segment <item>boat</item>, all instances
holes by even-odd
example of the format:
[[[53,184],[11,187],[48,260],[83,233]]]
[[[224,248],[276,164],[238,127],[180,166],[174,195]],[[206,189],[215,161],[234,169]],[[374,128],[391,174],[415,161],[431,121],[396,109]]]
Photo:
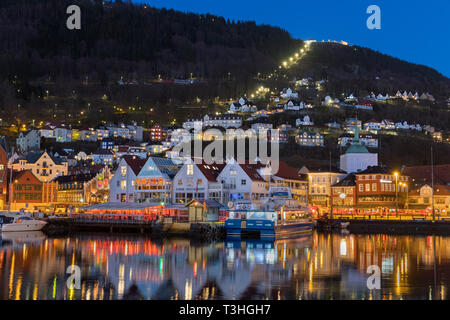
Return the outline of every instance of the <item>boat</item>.
[[[31,217],[24,215],[5,214],[0,216],[0,232],[20,232],[35,231],[39,231],[43,229],[47,223],[47,222],[35,219]]]
[[[292,199],[289,188],[285,187],[274,187],[269,190],[269,196],[263,199],[258,203],[252,203],[252,209],[248,209],[248,203],[246,208],[241,209],[239,204],[228,204],[233,208],[238,208],[235,210],[230,210],[225,221],[226,236],[237,237],[282,238],[296,236],[303,234],[312,232],[314,224],[309,209],[305,207],[300,206],[296,200]],[[259,205],[260,209],[255,208]]]

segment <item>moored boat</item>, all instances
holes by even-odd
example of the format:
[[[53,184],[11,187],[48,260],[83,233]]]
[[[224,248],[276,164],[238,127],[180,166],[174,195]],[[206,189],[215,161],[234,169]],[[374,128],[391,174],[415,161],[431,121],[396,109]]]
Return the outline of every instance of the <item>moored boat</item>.
[[[31,217],[23,215],[0,215],[0,230],[3,232],[20,232],[35,231],[39,231],[43,229],[47,223],[47,222],[35,219]]]

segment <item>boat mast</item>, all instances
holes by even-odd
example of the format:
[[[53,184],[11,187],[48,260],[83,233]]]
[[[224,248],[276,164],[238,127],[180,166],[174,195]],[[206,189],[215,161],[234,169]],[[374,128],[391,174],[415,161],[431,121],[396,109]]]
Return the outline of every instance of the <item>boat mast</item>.
[[[432,212],[433,222],[435,222],[435,215],[434,198],[434,168],[433,151],[433,147],[431,144],[431,173],[432,191]]]

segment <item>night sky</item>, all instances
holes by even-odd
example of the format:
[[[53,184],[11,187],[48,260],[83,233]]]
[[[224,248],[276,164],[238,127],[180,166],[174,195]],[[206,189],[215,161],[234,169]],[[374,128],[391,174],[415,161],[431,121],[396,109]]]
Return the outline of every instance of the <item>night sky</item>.
[[[142,2],[158,8],[170,8],[184,12],[207,13],[222,16],[231,20],[250,20],[255,21],[259,24],[267,24],[280,27],[290,32],[293,37],[303,39],[330,40],[343,40],[349,43],[366,47],[400,58],[409,62],[427,65],[436,69],[443,74],[450,78],[450,0],[346,0],[342,1],[330,0],[295,0],[275,1],[265,0],[255,1],[233,0],[222,1],[202,0],[133,0],[137,2]],[[369,16],[366,12],[367,7],[373,4],[378,5],[381,9],[381,30],[369,30],[366,26],[366,21]]]

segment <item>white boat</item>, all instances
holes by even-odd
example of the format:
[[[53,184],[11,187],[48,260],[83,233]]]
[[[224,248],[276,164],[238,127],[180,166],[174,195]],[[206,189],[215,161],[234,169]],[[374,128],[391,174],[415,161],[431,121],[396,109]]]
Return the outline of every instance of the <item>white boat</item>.
[[[23,215],[0,215],[0,230],[3,232],[20,232],[35,231],[39,231],[43,229],[47,223],[47,222],[39,220]]]

